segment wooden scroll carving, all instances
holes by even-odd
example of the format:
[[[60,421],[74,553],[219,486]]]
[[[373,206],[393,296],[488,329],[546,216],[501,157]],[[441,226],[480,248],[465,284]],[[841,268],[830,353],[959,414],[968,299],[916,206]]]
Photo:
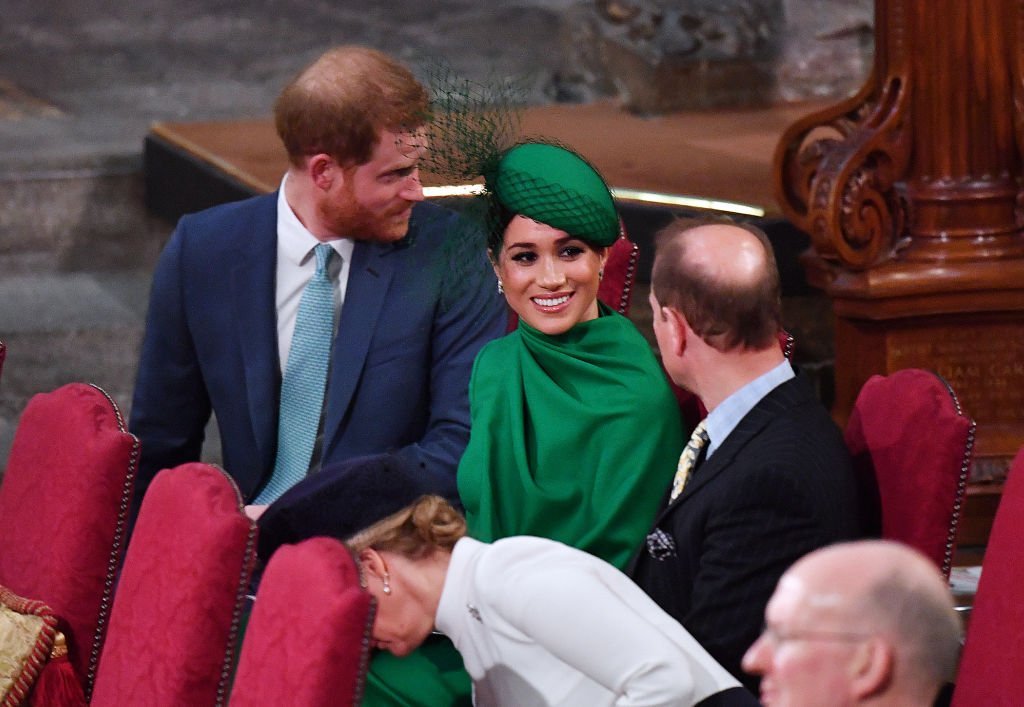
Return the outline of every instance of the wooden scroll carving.
[[[909,87],[907,79],[906,44],[902,22],[896,22],[887,41],[877,45],[872,74],[863,89],[852,98],[799,120],[784,133],[775,152],[776,193],[787,217],[812,237],[813,247],[820,256],[854,269],[863,269],[890,259],[905,241],[906,203],[894,185],[907,174],[911,146],[907,125]],[[884,14],[902,19],[902,1],[878,2],[879,20]]]
[[[835,326],[835,418],[842,423],[861,385],[874,373],[889,373],[904,367],[931,368],[948,378],[979,425],[972,482],[998,483],[1015,451],[1024,444],[1024,226],[1024,0],[875,0],[875,59],[871,76],[858,95],[798,121],[784,133],[775,153],[775,189],[783,214],[811,236],[811,249],[803,258],[809,281],[825,290],[831,299]]]

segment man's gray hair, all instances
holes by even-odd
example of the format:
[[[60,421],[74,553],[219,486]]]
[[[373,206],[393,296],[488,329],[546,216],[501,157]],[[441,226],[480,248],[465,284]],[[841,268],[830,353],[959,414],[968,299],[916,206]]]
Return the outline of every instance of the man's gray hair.
[[[895,645],[899,670],[915,690],[933,697],[938,688],[954,679],[960,652],[962,628],[947,592],[938,591],[934,583],[924,582],[920,576],[903,568],[898,568],[871,587],[864,597],[859,611],[871,628],[891,636]]]

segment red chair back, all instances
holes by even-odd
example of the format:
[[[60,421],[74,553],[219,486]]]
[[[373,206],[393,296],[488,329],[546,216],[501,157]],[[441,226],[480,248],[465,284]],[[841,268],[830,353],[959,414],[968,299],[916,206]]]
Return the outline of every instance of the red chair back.
[[[360,585],[359,571],[349,550],[339,541],[332,538],[321,537],[278,548],[270,560],[262,579],[244,641],[230,703],[230,707],[256,707],[291,704],[307,707],[331,707],[335,705],[356,705],[360,703],[369,656],[369,645],[374,616],[374,600]]]
[[[952,701],[953,707],[974,707],[978,705],[1017,705],[1024,694],[1024,643],[1020,638],[1024,620],[1024,564],[1021,560],[1021,540],[1024,536],[1024,447],[1013,460],[996,514],[984,556],[982,571],[974,601]]]
[[[123,555],[128,506],[132,496],[140,446],[137,438],[127,432],[118,406],[102,389],[92,385],[73,383],[32,398],[19,420],[0,492],[0,583],[19,595],[46,603],[60,619],[59,628],[66,634],[70,661],[87,696],[90,692],[106,632],[111,596]]]
[[[598,288],[598,299],[622,315],[628,315],[631,302],[639,254],[639,247],[629,239],[622,225],[620,232],[620,236],[609,249],[604,267],[603,277]]]
[[[221,705],[225,703],[241,612],[255,556],[256,526],[243,512],[242,499],[236,485],[222,469],[201,463],[190,463],[158,473],[143,499],[115,597],[107,640],[100,662],[92,703],[94,707],[133,705],[159,707]]]
[[[920,369],[904,369],[885,376],[872,376],[863,386],[856,400],[845,431],[845,440],[864,491],[868,528],[883,537],[908,544],[930,557],[948,578],[951,568],[957,525],[971,461],[975,430],[975,422],[962,411],[957,396],[945,380],[933,372]]]

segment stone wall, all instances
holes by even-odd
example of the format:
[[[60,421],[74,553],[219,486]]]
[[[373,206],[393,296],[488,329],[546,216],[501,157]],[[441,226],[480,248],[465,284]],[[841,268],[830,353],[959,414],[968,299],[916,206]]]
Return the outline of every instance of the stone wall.
[[[563,63],[551,78],[551,96],[556,100],[590,101],[602,97],[617,97],[637,113],[656,113],[682,109],[746,106],[846,95],[860,87],[870,67],[872,0],[591,0],[574,5],[562,15]]]

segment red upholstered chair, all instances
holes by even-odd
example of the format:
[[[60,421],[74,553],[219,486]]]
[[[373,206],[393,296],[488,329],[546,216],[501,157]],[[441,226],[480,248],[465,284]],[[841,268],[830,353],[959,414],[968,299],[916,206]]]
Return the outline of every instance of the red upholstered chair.
[[[639,247],[628,238],[623,225],[620,230],[620,236],[610,247],[604,267],[604,273],[598,289],[598,299],[622,315],[628,315],[639,256]]]
[[[1021,560],[1021,540],[1024,536],[1024,447],[1013,460],[996,514],[984,556],[981,575],[972,610],[952,701],[953,707],[975,707],[979,705],[1018,705],[1024,692],[1024,642],[1020,639],[1024,626],[1024,564]]]
[[[359,573],[351,554],[344,544],[334,538],[320,537],[279,548],[272,556],[263,575],[243,645],[230,702],[230,707],[261,707],[267,705],[301,705],[305,707],[328,707],[359,704],[365,680],[375,606],[373,597],[360,587]]]
[[[886,376],[874,375],[865,383],[857,397],[845,431],[845,440],[864,491],[869,528],[884,538],[900,541],[917,549],[932,559],[947,577],[950,573],[955,537],[973,449],[975,422],[962,411],[956,394],[944,379],[934,372],[920,369],[904,369]]]
[[[31,399],[19,420],[0,492],[0,584],[25,598],[45,602],[59,619],[58,628],[67,635],[69,661],[88,696],[106,633],[111,595],[122,558],[129,503],[133,492],[140,442],[126,431],[124,421],[114,401],[99,387],[74,382]]]
[[[224,705],[242,608],[255,556],[256,525],[243,512],[242,498],[234,482],[222,469],[202,463],[190,463],[158,473],[143,499],[120,578],[91,704],[95,707],[131,705],[162,707]]]

